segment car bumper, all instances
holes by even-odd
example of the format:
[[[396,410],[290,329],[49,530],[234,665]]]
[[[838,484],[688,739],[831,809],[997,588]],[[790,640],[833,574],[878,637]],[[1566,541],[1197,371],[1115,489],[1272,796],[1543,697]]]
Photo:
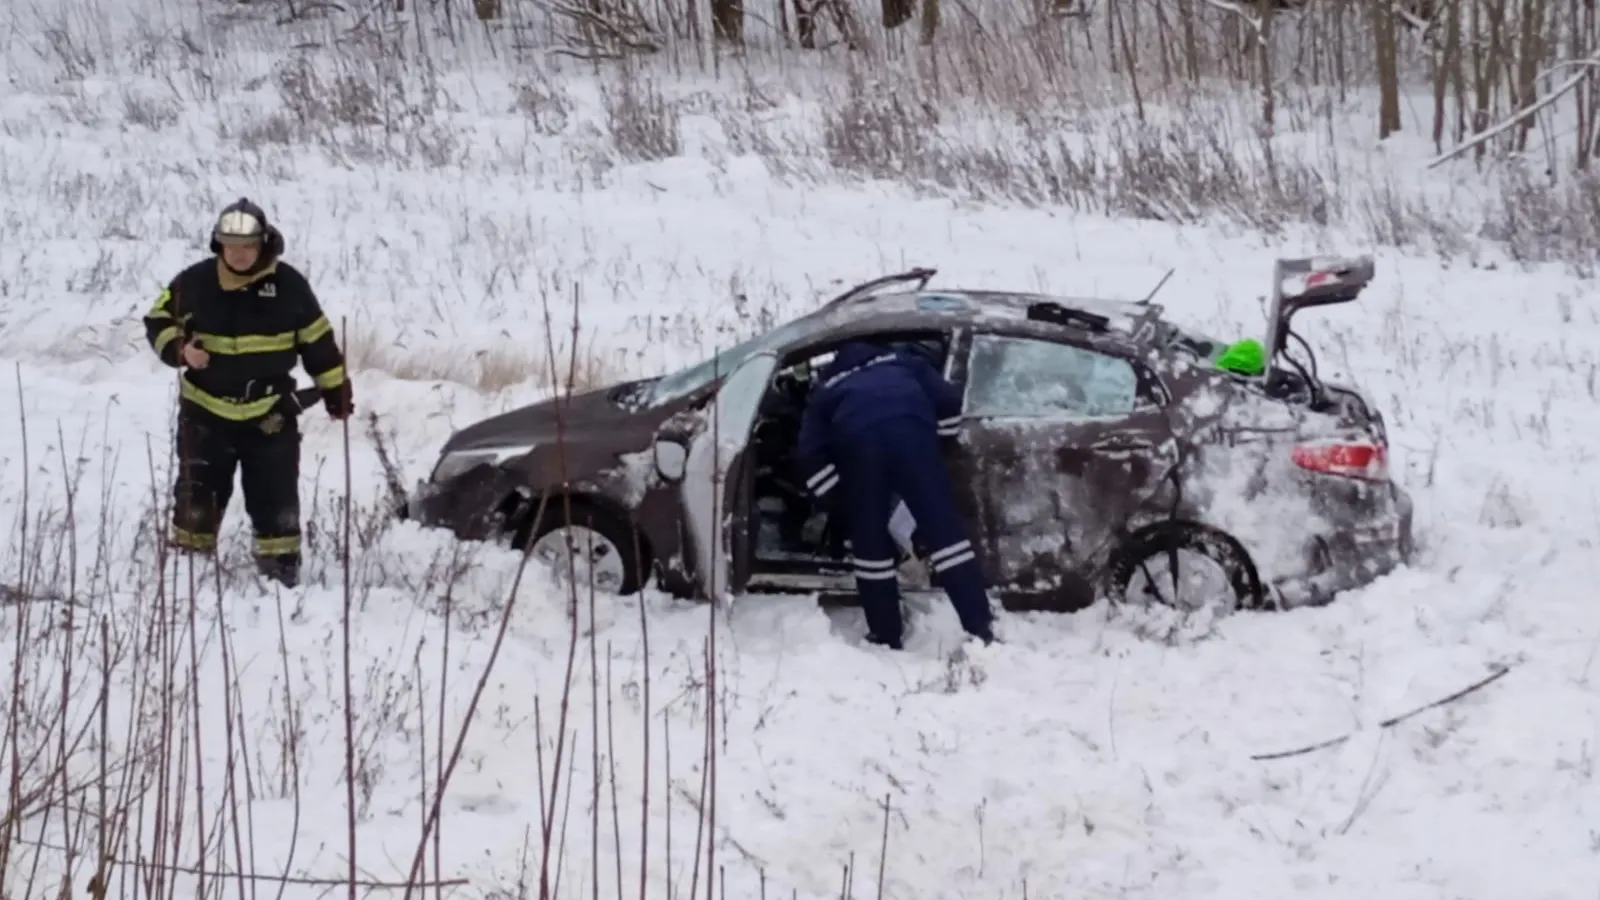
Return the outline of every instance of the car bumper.
[[[1287,608],[1327,604],[1339,593],[1363,587],[1411,560],[1414,544],[1412,499],[1399,485],[1392,485],[1391,501],[1361,520],[1347,523],[1336,530],[1309,536],[1302,548],[1303,564],[1297,572],[1279,575],[1271,580],[1270,588],[1280,606]]]
[[[461,540],[483,540],[505,534],[508,527],[507,499],[519,495],[501,470],[492,466],[483,466],[444,483],[420,481],[397,514],[401,518],[424,526],[447,529]]]

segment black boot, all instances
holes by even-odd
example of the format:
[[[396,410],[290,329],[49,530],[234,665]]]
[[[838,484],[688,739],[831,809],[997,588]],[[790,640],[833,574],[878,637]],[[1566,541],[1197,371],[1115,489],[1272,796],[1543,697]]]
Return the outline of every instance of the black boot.
[[[300,555],[296,553],[269,556],[256,556],[258,570],[262,576],[278,582],[286,587],[292,588],[297,586],[300,566]]]

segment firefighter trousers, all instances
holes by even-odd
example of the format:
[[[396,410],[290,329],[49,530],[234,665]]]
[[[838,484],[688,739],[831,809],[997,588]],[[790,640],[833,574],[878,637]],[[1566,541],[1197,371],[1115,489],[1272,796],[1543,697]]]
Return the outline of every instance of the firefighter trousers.
[[[210,551],[216,548],[217,535],[233,493],[237,473],[254,534],[254,552],[264,571],[276,575],[280,569],[292,579],[299,567],[301,534],[298,490],[300,437],[295,417],[274,413],[263,420],[235,423],[181,403],[176,436],[178,467],[174,496],[173,543],[187,550]]]
[[[935,582],[947,593],[966,632],[987,641],[992,639],[992,612],[983,575],[955,501],[954,491],[934,425],[908,418],[882,423],[834,442],[830,450],[840,475],[841,506],[846,518],[859,596],[873,640],[899,647],[903,634],[894,540],[889,524],[897,496],[915,520],[920,541],[929,548],[928,561]]]

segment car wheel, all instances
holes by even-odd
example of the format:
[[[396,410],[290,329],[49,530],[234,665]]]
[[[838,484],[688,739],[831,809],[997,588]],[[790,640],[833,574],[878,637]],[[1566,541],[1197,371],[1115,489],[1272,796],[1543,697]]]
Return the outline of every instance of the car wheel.
[[[1146,605],[1154,603],[1190,612],[1209,607],[1219,612],[1265,608],[1266,596],[1257,571],[1246,550],[1234,539],[1225,533],[1193,523],[1169,522],[1151,526],[1133,534],[1109,565],[1106,592],[1113,602]]]
[[[587,502],[552,498],[546,505],[541,518],[536,505],[528,514],[527,520],[518,530],[512,547],[529,552],[533,558],[550,566],[558,579],[585,589],[592,583],[597,590],[625,595],[640,591],[648,568],[648,552],[632,527],[620,517]]]

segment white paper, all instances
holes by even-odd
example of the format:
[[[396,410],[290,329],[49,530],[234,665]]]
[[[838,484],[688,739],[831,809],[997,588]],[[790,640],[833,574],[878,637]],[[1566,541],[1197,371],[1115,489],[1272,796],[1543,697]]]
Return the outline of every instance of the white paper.
[[[908,555],[915,556],[911,541],[911,537],[916,527],[916,522],[903,501],[897,500],[889,521],[889,530],[894,540]]]

